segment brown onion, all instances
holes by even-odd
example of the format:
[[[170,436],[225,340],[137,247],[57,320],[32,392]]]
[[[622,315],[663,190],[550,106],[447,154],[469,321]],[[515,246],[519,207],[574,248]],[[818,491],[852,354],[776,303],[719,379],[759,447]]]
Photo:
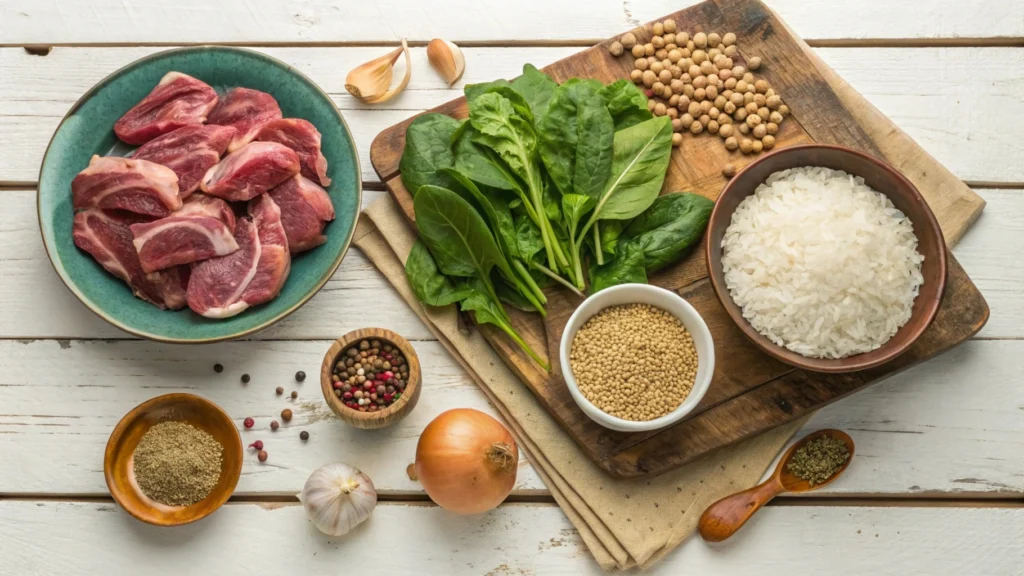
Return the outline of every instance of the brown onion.
[[[424,430],[417,445],[415,471],[426,492],[435,503],[448,510],[461,514],[477,514],[495,508],[507,497],[515,483],[518,466],[518,449],[515,441],[507,429],[493,417],[473,409],[453,409],[440,414]]]

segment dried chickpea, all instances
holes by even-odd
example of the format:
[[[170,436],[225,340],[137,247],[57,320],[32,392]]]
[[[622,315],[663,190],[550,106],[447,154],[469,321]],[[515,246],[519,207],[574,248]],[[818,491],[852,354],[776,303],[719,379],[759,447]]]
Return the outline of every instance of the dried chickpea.
[[[732,101],[727,101],[722,109],[726,114],[732,114],[737,110],[736,106]]]
[[[747,61],[747,64],[750,70],[757,70],[761,67],[762,62],[760,57],[754,56]]]
[[[673,51],[674,50],[678,50],[679,47],[673,42],[666,42],[664,49],[669,52]]]
[[[748,114],[745,108],[738,108],[733,115],[734,120],[739,122],[743,122],[747,118]]]
[[[707,81],[709,86],[714,86],[718,87],[721,81],[718,75],[714,73],[710,73],[712,74],[707,75]]]
[[[737,129],[741,135],[746,135],[750,134],[751,130],[750,126],[744,122],[744,123],[737,125]]]
[[[676,65],[669,66],[669,70],[673,78],[677,79],[682,76],[682,71],[680,67]]]
[[[682,59],[681,51],[674,49],[668,52],[668,59],[674,64],[678,62]]]
[[[706,128],[710,122],[711,120],[709,116],[710,115],[704,114],[698,118],[699,123],[704,127]]]
[[[689,129],[689,128],[695,120],[693,116],[688,113],[686,113],[679,117],[683,129]]]
[[[674,94],[682,94],[684,84],[681,80],[677,79],[672,79],[669,84]]]
[[[714,58],[718,57],[722,55],[721,51],[717,48],[712,48],[708,50],[708,59],[713,62]]]
[[[727,100],[731,99],[731,98],[734,93],[734,91],[730,89],[726,88],[725,89],[721,91],[721,95]]]
[[[739,92],[734,92],[729,98],[730,102],[734,104],[737,108],[743,106],[744,95]]]
[[[643,71],[647,70],[649,68],[650,64],[646,58],[637,58],[634,64],[635,69]]]
[[[718,69],[710,62],[706,60],[699,65],[701,73],[707,76],[715,73]]]
[[[656,74],[660,74],[664,68],[664,67],[660,61],[656,61],[651,63],[649,67],[651,71],[652,71]]]
[[[723,69],[718,72],[719,78],[724,82],[729,81],[727,80],[733,79],[731,69]]]
[[[738,48],[734,45],[726,46],[723,50],[723,54],[731,58],[735,57],[738,53]]]
[[[703,130],[703,125],[698,121],[694,121],[690,126],[690,132],[693,134],[700,134]]]
[[[778,131],[778,123],[768,122],[766,125],[766,131],[768,135],[775,135]]]
[[[728,101],[726,97],[722,94],[721,94],[714,99],[714,107],[720,110],[723,110],[725,106]]]
[[[707,126],[707,131],[711,134],[717,134],[720,129],[719,123],[715,119],[710,119]]]
[[[666,99],[666,100],[672,97],[673,93],[671,89],[668,85],[663,85],[662,93],[661,94],[662,98]]]
[[[668,69],[673,65],[671,61],[666,57],[660,60],[660,61],[664,69]]]
[[[760,116],[756,114],[749,114],[746,119],[746,124],[753,128],[761,124],[762,120]]]
[[[775,138],[770,135],[766,135],[762,140],[763,147],[768,150],[772,149],[775,144]]]
[[[702,64],[708,60],[706,52],[702,50],[698,49],[693,51],[691,57],[695,64],[699,65]]]
[[[693,40],[689,40],[686,44],[686,48],[692,53],[693,52],[697,49],[696,45]]]
[[[664,103],[659,102],[655,104],[654,114],[657,116],[665,116],[667,109]]]
[[[644,85],[649,88],[657,81],[657,74],[653,70],[647,69],[642,74],[642,80]]]
[[[692,84],[687,84],[685,85],[684,86],[684,90],[683,94],[689,98],[693,98],[695,94],[695,90]]]
[[[695,80],[702,75],[699,65],[693,64],[688,67],[687,72],[691,77]]]
[[[707,114],[713,107],[712,102],[708,100],[704,100],[699,103],[701,114]]]
[[[737,82],[737,83],[735,88],[736,92],[743,93],[747,92],[748,86],[749,86],[747,82],[741,80]]]
[[[720,125],[733,124],[733,117],[728,114],[720,114],[718,120]]]
[[[762,122],[767,122],[770,117],[770,112],[766,107],[762,107],[757,110],[757,114],[762,120]]]
[[[675,118],[671,120],[673,132],[679,133],[682,129],[682,122],[679,118]]]
[[[692,84],[692,78],[689,73],[685,72],[683,72],[680,77],[680,80],[685,84]]]
[[[721,113],[719,109],[715,107],[711,107],[709,111],[708,110],[708,114],[712,120],[716,120],[719,117]]]
[[[754,94],[751,92],[747,92],[743,94],[744,103],[744,107],[750,104],[753,104],[753,98]]]
[[[707,35],[707,39],[708,45],[713,48],[718,46],[721,42],[722,38],[718,33],[713,32]]]
[[[669,33],[673,33],[677,30],[676,23],[673,19],[666,19],[663,23],[663,30]]]
[[[766,98],[769,98],[776,95],[776,93],[773,89],[769,87],[769,88],[765,93]]]
[[[670,32],[666,30],[666,33],[662,35],[666,43],[667,44],[676,44],[676,36],[674,31]]]
[[[739,79],[743,78],[744,74],[746,73],[746,69],[742,66],[738,65],[732,68],[733,76]]]
[[[666,114],[669,118],[674,119],[678,118],[678,112],[679,112],[677,108],[669,106],[666,111]]]
[[[708,43],[706,34],[702,32],[698,32],[693,36],[693,40],[696,46],[703,49],[707,47]]]
[[[684,94],[680,96],[679,101],[677,107],[681,110],[687,110],[690,103],[690,99]]]
[[[706,98],[706,90],[703,88],[696,88],[694,92],[693,98],[698,101],[704,101]]]
[[[692,80],[692,85],[696,88],[706,88],[708,84],[707,77],[705,76],[697,76]]]
[[[676,39],[678,44],[683,45],[687,43],[691,40],[688,32],[678,32],[676,35]]]
[[[631,53],[634,57],[639,58],[644,57],[645,53],[644,46],[639,44],[635,44],[631,49]]]
[[[655,94],[660,96],[665,86],[659,79],[652,84],[651,89]]]
[[[653,112],[657,102],[653,99],[649,99],[648,102],[647,106],[649,111]]]
[[[753,84],[754,80],[754,76],[751,72],[747,72],[743,74],[742,75],[742,79],[748,83],[749,84]]]
[[[732,68],[731,64],[730,59],[724,56],[721,56],[719,61],[715,63],[716,66],[719,70],[724,71],[728,70],[731,74],[731,68]]]
[[[724,80],[724,87],[730,90],[734,90],[738,82],[735,77],[731,77]]]
[[[753,144],[751,140],[747,138],[743,138],[740,142],[739,145],[741,152],[745,154],[750,154],[753,150]]]
[[[672,77],[671,72],[667,69],[663,68],[658,75],[660,80],[663,84],[667,84],[672,81]]]
[[[638,69],[633,69],[630,74],[630,79],[635,83],[642,83],[642,71]]]
[[[647,56],[653,56],[655,53],[656,49],[653,45],[652,43],[646,43],[644,46],[644,54]]]
[[[617,57],[624,54],[624,47],[619,41],[615,41],[610,44],[609,49],[610,54]]]
[[[620,42],[625,49],[633,49],[637,44],[637,40],[635,35],[631,32],[625,34],[621,37]]]
[[[754,87],[757,92],[763,94],[768,90],[769,86],[767,81],[763,80],[758,80],[754,83]]]
[[[777,111],[772,111],[769,116],[768,120],[772,123],[779,124],[782,122],[783,118],[781,114]]]
[[[735,175],[736,169],[733,164],[729,163],[724,166],[722,170],[722,174],[727,178],[730,178]]]
[[[758,106],[758,108],[766,106],[766,98],[763,94],[755,94],[753,102]]]
[[[780,96],[777,95],[773,95],[766,98],[766,106],[771,110],[776,110],[782,105],[782,101]]]
[[[728,137],[732,136],[734,129],[732,125],[728,124],[722,124],[719,129],[719,135],[724,138],[728,138]]]
[[[750,102],[745,105],[746,112],[747,110],[748,114],[757,114],[758,108],[755,102]]]
[[[753,140],[751,146],[752,144],[752,149],[753,153],[758,154],[763,151],[763,143],[759,140]]]
[[[656,58],[660,61],[667,61],[671,63],[668,59],[668,50],[664,48],[656,49],[655,55],[655,59]]]
[[[759,124],[752,129],[752,134],[755,138],[762,139],[767,136],[767,129],[765,124]]]
[[[681,55],[684,60],[691,59],[691,51],[684,46],[679,46],[677,49],[680,51]],[[692,61],[686,66],[688,67],[692,62]]]
[[[655,22],[652,27],[652,31],[655,36],[659,36],[663,35],[665,31],[664,26],[662,22]]]
[[[687,111],[691,116],[696,117],[702,115],[701,106],[699,102],[694,101],[689,104]]]
[[[726,148],[731,151],[738,148],[739,144],[735,136],[730,136],[726,138],[724,143]],[[721,135],[721,128],[720,133]]]
[[[714,85],[709,85],[706,89],[706,97],[711,100],[717,99],[718,94],[718,88]]]
[[[783,104],[778,108],[778,112],[784,117],[786,116],[790,113],[790,109],[787,105]]]

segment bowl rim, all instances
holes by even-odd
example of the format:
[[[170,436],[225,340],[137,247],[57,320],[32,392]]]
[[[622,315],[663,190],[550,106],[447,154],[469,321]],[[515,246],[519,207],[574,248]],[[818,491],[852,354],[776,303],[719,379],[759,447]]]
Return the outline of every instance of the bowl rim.
[[[184,525],[192,523],[207,517],[226,503],[234,493],[242,471],[244,451],[240,435],[230,415],[222,408],[212,401],[198,395],[184,392],[176,392],[153,397],[137,405],[122,417],[112,431],[105,446],[104,455],[104,478],[110,495],[120,507],[135,519],[154,526],[167,527]],[[233,449],[239,454],[237,470],[232,471],[229,489],[214,500],[219,500],[215,506],[186,520],[158,523],[137,514],[135,510],[125,505],[120,490],[116,489],[113,479],[112,463],[115,450],[129,425],[155,407],[171,401],[191,402],[205,406],[230,426],[235,432],[234,437],[235,441],[231,447],[222,445],[225,451]]]
[[[579,305],[567,321],[559,343],[559,362],[563,378],[574,401],[589,418],[606,428],[624,432],[646,432],[664,429],[677,423],[697,407],[709,389],[714,376],[715,362],[714,339],[703,317],[687,300],[675,292],[655,285],[638,283],[626,283],[607,288],[589,296]],[[602,310],[619,304],[601,304],[602,300],[621,292],[647,292],[667,297],[685,311],[686,317],[681,317],[670,310],[666,310],[682,322],[695,341],[700,338],[707,342],[707,354],[698,356],[698,373],[702,363],[707,367],[703,378],[694,382],[690,392],[672,412],[648,421],[631,421],[608,414],[596,406],[582,394],[572,372],[569,357],[571,343],[579,327],[571,332],[568,328],[584,314],[589,314],[588,319]],[[656,304],[651,305],[664,309]]]
[[[404,337],[388,329],[371,327],[353,330],[336,339],[325,353],[321,368],[321,390],[325,400],[336,415],[344,421],[347,417],[356,420],[378,420],[385,419],[401,413],[406,410],[419,390],[422,379],[422,372],[415,349]],[[334,363],[347,347],[360,340],[377,338],[386,341],[400,349],[410,367],[409,378],[406,388],[399,400],[386,408],[375,412],[361,412],[347,406],[334,394],[330,376]],[[344,412],[345,416],[338,412]]]
[[[256,50],[234,46],[203,44],[164,50],[138,58],[110,73],[84,93],[71,107],[54,130],[45,150],[37,179],[37,220],[44,249],[51,264],[59,279],[86,308],[113,326],[128,333],[151,341],[174,344],[206,344],[234,340],[259,332],[286,318],[304,305],[323,288],[337,270],[351,246],[361,210],[357,208],[354,212],[351,228],[338,256],[328,267],[312,289],[291,306],[264,322],[234,333],[197,339],[168,337],[132,327],[106,313],[83,294],[58,267],[44,232],[42,198],[39,192],[43,187],[44,166],[57,135],[69,118],[101,89],[139,64],[175,53],[210,51],[239,52],[263,59],[294,74],[319,93],[327,101],[344,128],[354,154],[355,168],[359,176],[356,181],[356,206],[362,207],[363,188],[361,162],[352,132],[341,112],[327,93],[307,76],[282,60]]]
[[[742,310],[732,299],[727,287],[719,282],[714,271],[721,266],[716,267],[712,255],[713,248],[709,230],[704,249],[708,276],[714,293],[730,317],[744,335],[761,350],[777,360],[800,369],[821,373],[847,373],[876,367],[892,360],[902,354],[913,345],[934,320],[942,301],[947,282],[948,270],[948,249],[940,226],[930,206],[915,185],[901,172],[882,159],[858,150],[843,146],[827,144],[801,144],[777,149],[756,159],[745,166],[730,180],[716,200],[708,224],[715,222],[722,208],[722,199],[736,190],[741,176],[763,162],[778,155],[786,155],[806,150],[831,150],[865,160],[900,182],[911,197],[924,208],[924,222],[913,222],[935,235],[938,254],[937,263],[939,270],[937,292],[940,296],[927,304],[922,313],[923,321],[910,332],[910,337],[901,345],[893,347],[873,360],[857,362],[857,358],[884,349],[891,339],[875,350],[837,359],[809,358],[775,344],[755,330],[742,315]]]

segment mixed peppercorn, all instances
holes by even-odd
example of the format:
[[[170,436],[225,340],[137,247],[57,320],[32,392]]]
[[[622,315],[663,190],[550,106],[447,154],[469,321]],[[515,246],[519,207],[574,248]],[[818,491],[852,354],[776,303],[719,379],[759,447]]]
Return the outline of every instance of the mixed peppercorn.
[[[372,412],[384,409],[402,397],[409,377],[409,367],[405,358],[397,347],[389,343],[374,339],[361,341],[342,352],[335,364],[332,375],[334,393],[349,408],[365,412]]]

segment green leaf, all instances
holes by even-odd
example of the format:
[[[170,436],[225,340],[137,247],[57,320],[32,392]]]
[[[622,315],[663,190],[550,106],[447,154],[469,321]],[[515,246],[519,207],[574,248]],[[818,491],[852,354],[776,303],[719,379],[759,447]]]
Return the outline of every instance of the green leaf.
[[[433,306],[445,306],[462,300],[469,296],[471,291],[467,285],[457,286],[441,274],[434,259],[423,242],[418,240],[414,245],[406,261],[405,268],[406,276],[414,293],[421,302]]]
[[[608,254],[615,254],[621,235],[625,227],[624,225],[625,221],[612,220],[601,223],[600,234],[601,249]]]
[[[626,229],[622,235],[622,241],[628,246],[637,248],[643,253],[647,272],[656,271],[677,261],[699,242],[707,226],[714,205],[713,201],[697,194],[685,193],[674,193],[659,197],[648,209],[637,217]]]
[[[469,202],[451,190],[430,185],[422,186],[414,199],[414,207],[416,222],[421,238],[425,242],[441,271],[447,276],[476,277],[488,283],[491,270],[496,266],[511,277],[512,273],[485,221]]]
[[[500,301],[522,311],[531,312],[538,312],[537,308],[521,293],[519,287],[511,285],[507,280],[500,280],[495,283],[495,289]]]
[[[541,232],[535,223],[528,216],[518,214],[514,216],[516,235],[516,241],[519,254],[524,261],[529,262],[538,254],[544,250],[544,244]]]
[[[627,80],[620,80],[601,88],[600,93],[614,121],[614,126],[616,131],[632,126],[653,118],[653,114],[647,108],[648,99],[636,85]]]
[[[512,326],[507,314],[502,307],[500,303],[487,295],[482,286],[477,282],[470,282],[469,285],[475,288],[466,299],[462,301],[460,306],[463,311],[473,311],[477,324],[493,324],[503,331],[514,341],[532,358],[546,370],[550,370],[547,362],[532,350]]]
[[[590,220],[615,219],[620,220],[633,218],[648,208],[658,196],[666,173],[672,149],[671,142],[672,132],[671,119],[665,116],[655,118],[616,132],[614,139],[614,151],[610,178],[598,201]]]
[[[464,88],[464,93],[468,103],[472,103],[476,98],[486,93],[490,90],[496,87],[511,87],[511,83],[504,79],[499,79],[491,82],[472,84],[467,84]]]
[[[431,113],[417,117],[410,125],[406,133],[406,143],[399,166],[403,183],[411,195],[415,196],[421,186],[428,184],[444,187],[451,186],[451,179],[438,172],[442,168],[451,168],[454,164],[455,158],[451,148],[451,138],[459,127],[459,122],[446,115]]]
[[[555,81],[531,64],[526,64],[523,68],[523,74],[519,77],[512,81],[511,85],[514,90],[523,96],[531,109],[535,119],[542,117],[554,92],[558,85]]]
[[[533,177],[534,161],[537,145],[537,135],[530,121],[519,114],[509,99],[500,94],[489,91],[470,102],[470,120],[475,131],[472,138],[474,142],[488,147],[495,151],[511,170],[511,171],[528,183]]]
[[[492,190],[478,187],[474,182],[454,169],[443,169],[445,173],[456,182],[458,187],[465,191],[487,219],[490,230],[494,232],[500,248],[508,260],[519,256],[515,226],[510,208],[506,202]]]
[[[473,143],[474,130],[469,120],[466,120],[454,136],[454,168],[472,180],[486,186],[506,190],[521,190],[521,186],[514,175],[503,164],[500,159],[496,158],[486,149]]]
[[[570,233],[574,234],[578,224],[584,215],[590,210],[594,203],[594,199],[589,196],[577,194],[567,194],[562,196],[562,205],[563,213],[566,219],[568,229]]]
[[[642,250],[635,246],[625,246],[612,260],[601,266],[590,266],[590,293],[594,294],[605,288],[621,284],[632,283],[647,283],[647,278],[645,270],[644,256]]]
[[[598,82],[573,79],[558,87],[551,99],[544,116],[537,122],[541,158],[547,171],[558,190],[563,194],[573,193],[598,195],[610,173],[614,132],[613,121],[599,93],[602,85]]]

